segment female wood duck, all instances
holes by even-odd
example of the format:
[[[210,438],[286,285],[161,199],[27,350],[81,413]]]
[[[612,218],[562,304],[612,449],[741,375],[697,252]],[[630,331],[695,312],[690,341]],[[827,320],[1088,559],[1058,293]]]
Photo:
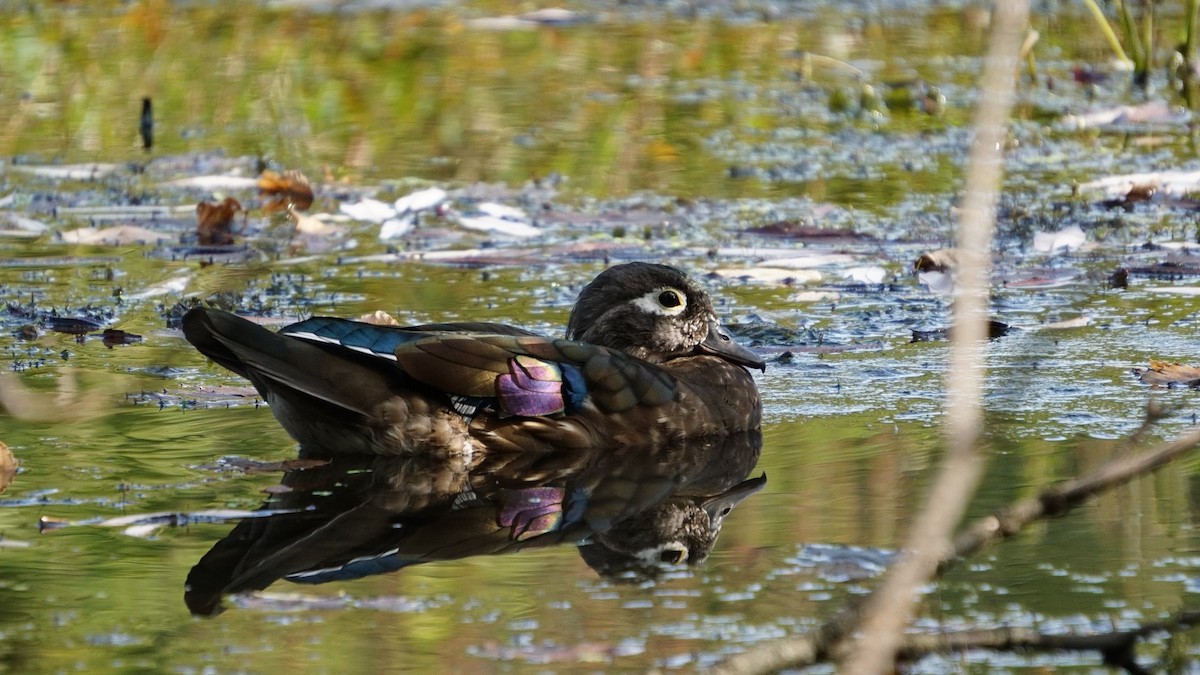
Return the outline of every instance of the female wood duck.
[[[436,452],[473,454],[485,450],[551,451],[555,449],[654,444],[758,429],[762,403],[747,367],[766,368],[757,355],[733,341],[720,327],[707,292],[678,269],[660,264],[628,263],[607,269],[583,289],[569,319],[565,340],[545,337],[506,325],[486,323],[442,323],[400,328],[322,317],[295,323],[275,333],[229,313],[199,307],[183,317],[183,334],[201,353],[249,380],[269,404],[276,418],[307,454]]]

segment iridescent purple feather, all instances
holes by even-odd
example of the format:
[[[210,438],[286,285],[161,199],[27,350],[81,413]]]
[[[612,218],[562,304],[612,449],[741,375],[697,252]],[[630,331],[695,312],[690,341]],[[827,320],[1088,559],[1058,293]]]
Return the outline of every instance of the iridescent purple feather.
[[[518,490],[507,493],[498,519],[500,525],[511,529],[511,539],[521,541],[553,531],[562,523],[563,517],[562,509],[565,496],[565,489],[556,487],[542,487]]]
[[[523,416],[528,417],[555,414],[564,412],[566,408],[563,392],[563,380],[562,373],[558,365],[552,362],[543,361],[527,355],[519,355],[509,359],[509,373],[498,376],[496,382],[497,397],[502,413],[509,416]]]

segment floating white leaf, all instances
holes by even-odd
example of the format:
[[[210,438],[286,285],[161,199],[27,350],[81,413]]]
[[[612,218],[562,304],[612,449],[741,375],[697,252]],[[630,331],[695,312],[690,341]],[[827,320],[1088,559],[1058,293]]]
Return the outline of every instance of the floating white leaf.
[[[447,199],[448,193],[440,188],[429,188],[411,193],[396,200],[394,204],[395,211],[400,214],[409,213],[415,213],[434,208]]]
[[[397,215],[396,210],[390,205],[381,201],[369,198],[365,198],[355,203],[343,203],[339,204],[339,210],[357,221],[381,223]]]
[[[1046,253],[1053,253],[1060,250],[1069,251],[1075,250],[1083,246],[1086,241],[1086,236],[1078,225],[1073,225],[1056,232],[1038,232],[1034,233],[1033,247],[1035,251]]]

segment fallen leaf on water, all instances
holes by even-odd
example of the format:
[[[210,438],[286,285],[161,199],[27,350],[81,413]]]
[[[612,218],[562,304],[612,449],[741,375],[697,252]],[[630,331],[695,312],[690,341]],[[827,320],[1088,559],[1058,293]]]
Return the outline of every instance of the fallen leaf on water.
[[[397,218],[390,218],[384,221],[380,226],[379,237],[380,241],[386,241],[400,237],[409,232],[413,227],[416,221],[416,215],[409,213]]]
[[[946,272],[933,270],[917,272],[918,282],[928,288],[931,292],[942,295],[946,295],[953,294],[956,290],[956,285],[954,275],[950,272]]]
[[[39,237],[49,228],[45,223],[16,213],[0,213],[0,236],[25,237]]]
[[[168,187],[196,189],[205,191],[240,190],[248,190],[258,186],[258,179],[234,175],[204,175],[169,181],[161,184]]]
[[[394,209],[399,213],[415,213],[433,208],[439,205],[447,199],[448,193],[443,189],[434,187],[414,192],[395,200]]]
[[[1142,382],[1155,386],[1184,385],[1194,387],[1200,385],[1200,368],[1151,358],[1149,368],[1135,368],[1134,373],[1138,375]]]
[[[291,207],[299,211],[307,210],[312,204],[314,197],[310,183],[303,173],[296,170],[285,171],[281,174],[270,170],[264,170],[257,182],[260,196],[269,197],[269,201],[264,204],[263,209],[268,212],[287,210]]]
[[[221,202],[201,202],[196,206],[198,242],[202,245],[228,245],[234,242],[232,227],[233,221],[237,213],[244,212],[242,205],[232,197],[227,197]]]
[[[867,266],[863,267],[854,267],[843,271],[842,274],[848,281],[863,284],[879,284],[883,283],[887,275],[886,271],[883,267],[877,266]]]
[[[489,216],[516,222],[523,222],[528,221],[529,217],[525,210],[520,208],[493,202],[483,202],[476,205],[477,210]]]
[[[399,322],[389,314],[381,310],[376,310],[375,312],[363,315],[359,317],[358,321],[381,326],[398,326]]]
[[[364,198],[355,203],[344,202],[339,205],[339,211],[357,221],[376,223],[381,223],[395,216],[397,212],[393,206],[381,201],[369,198]]]
[[[1073,225],[1054,232],[1034,232],[1033,247],[1035,251],[1047,253],[1054,253],[1060,250],[1069,251],[1078,249],[1086,243],[1086,237],[1079,225]]]
[[[536,237],[543,234],[542,230],[528,223],[517,221],[507,218],[487,214],[479,216],[470,216],[458,215],[452,219],[463,228],[471,230],[493,233],[518,238]]]
[[[18,464],[14,456],[11,451],[5,443],[0,442],[0,493],[3,493],[11,483],[16,473]]]
[[[914,262],[914,270],[918,272],[928,272],[932,271],[941,272],[952,272],[956,270],[958,266],[957,249],[950,248],[931,251],[923,254]]]
[[[1168,170],[1164,171],[1108,176],[1078,185],[1080,191],[1099,190],[1111,197],[1124,199],[1132,193],[1136,197],[1145,191],[1147,187],[1153,186],[1155,191],[1178,196],[1182,196],[1200,190],[1200,171],[1187,171]]]
[[[1104,200],[1100,203],[1107,208],[1128,208],[1135,204],[1150,201],[1159,190],[1159,185],[1156,183],[1147,183],[1145,184],[1133,184],[1125,194],[1109,199]]]
[[[339,236],[347,232],[344,226],[326,222],[316,217],[302,214],[294,209],[288,208],[289,214],[296,220],[296,232],[300,234],[320,236]]]
[[[1123,105],[1065,116],[1062,121],[1064,125],[1078,129],[1123,124],[1148,123],[1183,123],[1187,118],[1182,110],[1162,101],[1152,101],[1134,106]]]
[[[1200,296],[1200,287],[1196,286],[1174,286],[1172,287],[1146,287],[1146,291],[1152,293],[1167,294],[1187,296]]]
[[[122,225],[102,229],[84,228],[58,233],[59,240],[66,243],[120,246],[135,244],[156,244],[171,240],[172,236],[133,225]]]
[[[1091,325],[1091,318],[1086,316],[1076,318],[1023,327],[1028,330],[1061,330],[1085,327]]]
[[[117,171],[122,166],[114,163],[98,163],[94,164],[83,164],[54,166],[34,165],[11,165],[7,167],[10,171],[23,173],[45,178],[57,180],[71,180],[86,181],[97,180]]]
[[[1074,269],[1028,269],[1006,272],[1001,280],[1003,287],[1012,289],[1042,289],[1062,287],[1073,283],[1079,275],[1079,271]]]

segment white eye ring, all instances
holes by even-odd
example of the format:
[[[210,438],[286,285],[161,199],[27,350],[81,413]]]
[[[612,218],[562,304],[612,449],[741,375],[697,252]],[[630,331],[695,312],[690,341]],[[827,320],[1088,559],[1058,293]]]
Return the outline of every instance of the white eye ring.
[[[687,297],[685,293],[675,288],[669,287],[662,287],[653,290],[631,301],[633,305],[648,313],[666,316],[677,316],[683,313],[687,307]]]

